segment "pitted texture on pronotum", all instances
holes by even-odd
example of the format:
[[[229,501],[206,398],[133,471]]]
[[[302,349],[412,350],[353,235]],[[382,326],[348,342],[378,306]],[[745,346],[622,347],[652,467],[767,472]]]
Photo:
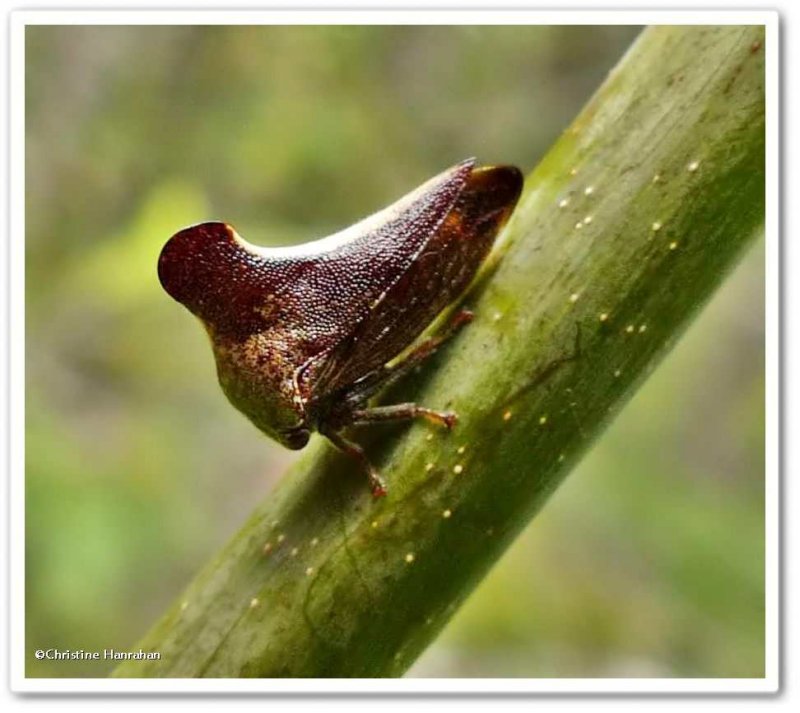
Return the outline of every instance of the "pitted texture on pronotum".
[[[390,369],[384,365],[411,344],[445,307],[454,301],[467,287],[518,200],[522,184],[521,173],[514,167],[476,167],[470,159],[437,176],[390,207],[335,235],[294,248],[261,248],[247,244],[227,223],[212,222],[186,228],[172,237],[162,251],[157,272],[166,291],[203,321],[211,338],[221,386],[231,402],[260,429],[289,448],[302,448],[315,429],[365,464],[377,494],[384,489],[359,447],[343,438],[340,430],[356,422],[422,417],[452,425],[455,414],[442,414],[410,404],[370,409],[364,407],[372,394],[433,352],[448,334],[426,340],[402,362]],[[463,312],[454,321],[454,329],[468,320]]]

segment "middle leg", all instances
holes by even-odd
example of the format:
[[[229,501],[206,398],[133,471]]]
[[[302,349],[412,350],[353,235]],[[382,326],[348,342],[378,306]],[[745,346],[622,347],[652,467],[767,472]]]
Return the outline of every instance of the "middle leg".
[[[353,425],[380,422],[409,420],[417,418],[423,418],[431,422],[446,427],[449,431],[457,422],[457,416],[455,412],[449,411],[437,411],[411,403],[401,403],[392,405],[372,407],[353,411],[351,415]]]

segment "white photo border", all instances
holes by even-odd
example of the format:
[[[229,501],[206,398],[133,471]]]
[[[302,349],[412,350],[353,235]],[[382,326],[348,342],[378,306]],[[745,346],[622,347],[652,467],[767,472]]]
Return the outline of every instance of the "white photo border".
[[[10,13],[9,112],[9,211],[10,215],[9,400],[10,404],[9,485],[10,688],[16,692],[61,693],[152,693],[395,694],[469,693],[516,694],[765,694],[780,691],[780,422],[780,338],[779,151],[779,14],[775,11],[739,11],[473,10],[379,10],[375,9],[337,10],[327,8],[314,10],[23,10]],[[765,545],[765,676],[761,678],[499,678],[275,679],[125,679],[31,678],[25,677],[25,519],[25,241],[25,83],[25,27],[35,25],[189,25],[388,25],[552,25],[640,25],[663,24],[764,25],[766,30],[766,187],[765,436]]]

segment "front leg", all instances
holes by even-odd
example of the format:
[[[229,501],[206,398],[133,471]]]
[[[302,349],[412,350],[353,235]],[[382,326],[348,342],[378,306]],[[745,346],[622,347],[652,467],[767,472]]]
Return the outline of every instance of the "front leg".
[[[344,437],[339,431],[331,430],[327,430],[322,432],[338,449],[358,461],[367,474],[372,494],[376,498],[385,496],[387,491],[385,483],[378,472],[371,463],[362,448],[357,444]]]

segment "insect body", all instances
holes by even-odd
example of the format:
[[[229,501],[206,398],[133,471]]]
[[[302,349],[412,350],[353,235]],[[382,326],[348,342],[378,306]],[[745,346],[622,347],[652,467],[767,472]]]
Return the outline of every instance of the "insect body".
[[[359,446],[342,435],[345,428],[355,424],[422,417],[450,428],[457,421],[455,413],[434,411],[414,404],[368,407],[369,398],[434,352],[439,345],[472,317],[467,311],[459,312],[444,333],[424,340],[397,364],[386,364],[412,344],[437,315],[460,295],[469,284],[517,202],[523,179],[516,167],[476,167],[470,159],[445,171],[386,209],[333,236],[292,248],[261,248],[248,244],[227,224],[215,221],[182,229],[167,242],[159,257],[158,274],[164,289],[200,319],[210,335],[220,383],[229,400],[262,431],[292,450],[304,447],[314,429],[326,436],[338,447],[360,461],[367,472],[374,496],[385,494],[384,483]]]

